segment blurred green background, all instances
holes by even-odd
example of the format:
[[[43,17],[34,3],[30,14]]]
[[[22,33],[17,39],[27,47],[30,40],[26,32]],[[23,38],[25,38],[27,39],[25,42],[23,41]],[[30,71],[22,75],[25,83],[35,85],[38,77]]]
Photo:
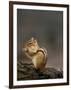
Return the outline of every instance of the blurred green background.
[[[47,67],[50,66],[58,68],[61,68],[62,70],[63,66],[63,11],[52,11],[46,10],[48,11],[38,10],[31,10],[21,9],[17,9],[17,54],[18,60],[23,60],[25,62],[30,62],[30,60],[28,60],[22,51],[22,46],[23,48],[24,43],[32,37],[35,37],[33,38],[37,39],[38,43],[39,43],[40,47],[44,47],[46,48],[48,52],[48,56]]]

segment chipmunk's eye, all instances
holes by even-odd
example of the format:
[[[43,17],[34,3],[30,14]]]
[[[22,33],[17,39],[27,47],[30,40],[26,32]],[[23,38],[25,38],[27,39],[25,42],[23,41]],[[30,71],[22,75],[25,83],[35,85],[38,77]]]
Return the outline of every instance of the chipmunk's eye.
[[[32,42],[28,43],[31,44],[32,44]]]

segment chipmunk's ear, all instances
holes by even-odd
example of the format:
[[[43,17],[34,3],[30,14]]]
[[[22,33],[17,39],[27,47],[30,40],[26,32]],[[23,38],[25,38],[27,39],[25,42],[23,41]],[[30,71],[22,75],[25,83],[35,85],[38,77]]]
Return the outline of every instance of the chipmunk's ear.
[[[33,42],[34,38],[34,37],[32,37],[31,39]]]

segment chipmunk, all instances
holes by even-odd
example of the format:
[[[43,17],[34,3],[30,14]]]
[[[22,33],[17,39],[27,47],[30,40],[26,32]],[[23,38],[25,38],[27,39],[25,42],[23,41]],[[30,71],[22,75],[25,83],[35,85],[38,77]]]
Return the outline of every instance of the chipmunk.
[[[48,55],[47,54],[47,50],[43,48],[40,48],[37,42],[37,40],[32,37],[32,38],[25,43],[23,50],[28,58],[30,58],[32,61],[36,70],[41,70],[45,67]]]

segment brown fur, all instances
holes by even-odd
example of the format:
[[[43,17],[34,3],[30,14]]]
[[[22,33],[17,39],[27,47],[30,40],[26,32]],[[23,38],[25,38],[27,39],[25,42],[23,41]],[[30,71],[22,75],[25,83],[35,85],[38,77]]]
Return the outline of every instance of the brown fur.
[[[27,56],[27,57],[31,59],[33,63],[35,68],[37,69],[41,69],[40,70],[44,68],[47,60],[47,51],[42,48],[40,48],[37,42],[38,41],[33,38],[32,38],[27,42],[25,44],[23,50]]]

